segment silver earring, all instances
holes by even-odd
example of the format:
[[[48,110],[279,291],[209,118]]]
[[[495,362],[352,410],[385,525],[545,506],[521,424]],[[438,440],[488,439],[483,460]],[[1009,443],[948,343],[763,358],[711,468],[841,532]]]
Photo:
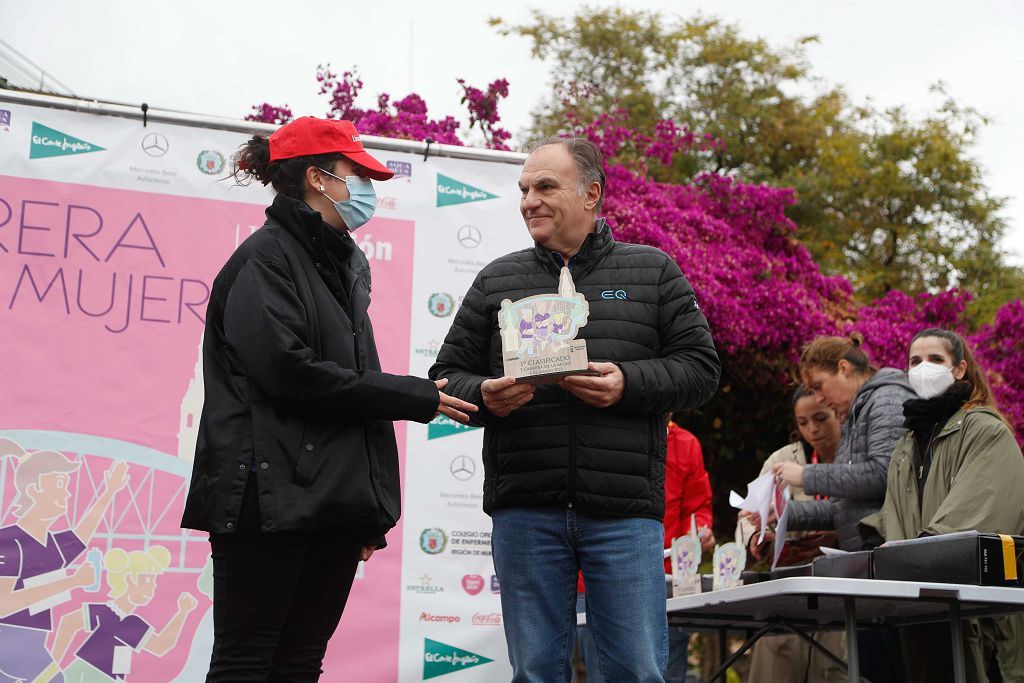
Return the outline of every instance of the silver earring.
[[[325,188],[323,184],[319,185],[319,191],[321,192],[325,192]]]

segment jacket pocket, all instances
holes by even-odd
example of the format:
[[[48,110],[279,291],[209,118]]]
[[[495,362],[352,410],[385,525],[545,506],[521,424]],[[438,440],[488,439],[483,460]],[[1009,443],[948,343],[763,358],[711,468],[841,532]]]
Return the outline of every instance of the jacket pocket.
[[[298,485],[306,487],[311,482],[315,473],[320,455],[318,451],[318,445],[308,424],[304,424],[301,437],[297,446],[298,450],[295,460],[295,467],[293,477],[293,482]]]

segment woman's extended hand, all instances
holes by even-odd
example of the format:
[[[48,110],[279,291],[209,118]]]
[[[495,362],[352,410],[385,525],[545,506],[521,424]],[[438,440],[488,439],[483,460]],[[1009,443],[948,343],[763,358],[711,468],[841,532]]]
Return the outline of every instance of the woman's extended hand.
[[[468,423],[469,419],[468,413],[474,413],[478,411],[478,406],[446,394],[442,390],[448,383],[448,379],[444,378],[434,381],[439,393],[439,404],[435,416],[442,414],[460,423]]]

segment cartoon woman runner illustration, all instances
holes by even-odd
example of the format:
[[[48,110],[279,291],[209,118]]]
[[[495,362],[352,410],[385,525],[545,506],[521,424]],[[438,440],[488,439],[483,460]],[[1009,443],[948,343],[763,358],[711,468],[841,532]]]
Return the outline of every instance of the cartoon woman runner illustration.
[[[117,492],[128,484],[128,464],[123,462],[114,463],[106,472],[96,500],[70,529],[54,533],[50,529],[67,514],[71,474],[80,468],[81,462],[71,460],[56,451],[26,451],[10,439],[0,439],[0,457],[18,457],[13,481],[17,492],[14,513],[18,521],[13,525],[0,528],[0,680],[33,681],[53,662],[45,643],[52,626],[51,607],[70,600],[70,590],[94,584],[95,570],[91,563],[83,563],[69,576],[66,569],[84,551]]]
[[[523,307],[520,311],[521,319],[519,322],[519,353],[520,357],[527,355],[535,355],[534,342],[533,309],[529,307]]]
[[[69,613],[60,620],[53,646],[54,661],[59,663],[78,634],[85,630],[91,634],[75,653],[75,659],[64,671],[64,683],[87,683],[125,680],[130,672],[133,652],[144,650],[159,657],[164,655],[176,646],[187,616],[199,603],[189,593],[180,593],[176,612],[162,630],[154,632],[153,627],[133,611],[147,604],[154,598],[157,578],[170,563],[170,552],[162,546],[153,546],[147,551],[126,552],[118,547],[109,551],[103,557],[110,600],[105,603],[83,603],[81,610]]]

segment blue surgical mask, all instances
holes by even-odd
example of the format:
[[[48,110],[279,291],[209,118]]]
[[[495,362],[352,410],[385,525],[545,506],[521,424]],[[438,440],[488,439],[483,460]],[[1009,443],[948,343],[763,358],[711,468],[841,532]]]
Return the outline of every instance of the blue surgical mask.
[[[356,176],[339,177],[323,169],[319,170],[345,183],[350,195],[348,200],[335,201],[328,196],[321,185],[320,192],[331,201],[349,231],[353,231],[367,223],[374,214],[377,204],[376,193],[370,180]]]

